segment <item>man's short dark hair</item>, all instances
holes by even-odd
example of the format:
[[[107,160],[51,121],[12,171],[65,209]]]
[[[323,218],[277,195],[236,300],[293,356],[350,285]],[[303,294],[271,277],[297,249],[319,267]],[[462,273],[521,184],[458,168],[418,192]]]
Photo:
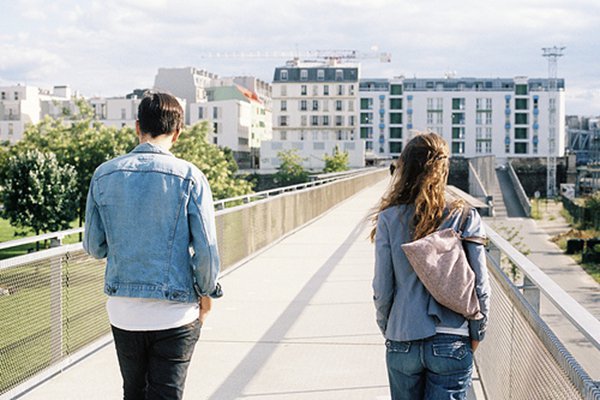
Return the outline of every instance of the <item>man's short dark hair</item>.
[[[138,119],[141,132],[156,137],[165,134],[169,134],[182,129],[183,123],[183,110],[177,99],[171,95],[166,93],[154,92],[146,95],[142,100],[138,108]]]

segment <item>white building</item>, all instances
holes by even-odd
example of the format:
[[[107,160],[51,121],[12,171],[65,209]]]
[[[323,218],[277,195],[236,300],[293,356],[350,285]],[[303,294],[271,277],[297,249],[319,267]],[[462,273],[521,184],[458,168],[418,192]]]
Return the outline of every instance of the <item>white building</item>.
[[[565,143],[565,112],[564,79],[557,80],[557,91],[550,91],[550,80],[519,77],[513,79],[498,78],[492,79],[478,78],[404,79],[399,78],[394,80],[370,79],[360,80],[360,122],[361,136],[364,140],[368,156],[397,158],[403,147],[414,131],[436,131],[448,141],[453,155],[469,158],[484,155],[495,155],[500,162],[508,158],[546,158],[550,151],[549,140],[550,131],[554,130],[556,141],[554,155],[560,157],[564,155]],[[556,112],[550,113],[552,107]]]
[[[8,141],[13,143],[21,139],[28,124],[36,124],[46,115],[55,116],[65,116],[76,113],[76,107],[72,99],[72,93],[68,86],[55,86],[52,91],[32,86],[13,85],[0,87],[0,141]]]
[[[94,112],[94,116],[98,121],[107,126],[119,128],[127,126],[135,129],[135,122],[137,119],[137,112],[141,99],[137,97],[127,98],[105,98],[97,97],[89,99],[89,102]]]
[[[261,145],[261,170],[275,170],[281,164],[277,155],[281,150],[295,149],[304,160],[304,168],[312,170],[321,170],[324,166],[323,154],[332,154],[335,148],[349,153],[349,167],[363,167],[365,160],[365,151],[363,142],[358,138],[358,100],[359,66],[355,64],[342,64],[333,59],[322,62],[300,62],[296,60],[290,61],[283,67],[276,67],[273,84],[273,139]]]

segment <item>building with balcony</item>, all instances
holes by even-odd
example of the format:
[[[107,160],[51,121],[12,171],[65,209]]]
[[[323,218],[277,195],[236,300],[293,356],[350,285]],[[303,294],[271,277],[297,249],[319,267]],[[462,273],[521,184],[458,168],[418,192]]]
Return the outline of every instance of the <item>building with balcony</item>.
[[[348,151],[350,167],[364,167],[365,153],[364,145],[358,136],[358,100],[359,68],[358,64],[341,63],[334,59],[319,62],[301,62],[297,60],[289,61],[285,66],[275,68],[273,83],[273,140],[264,142],[261,147],[261,161],[260,166],[262,170],[275,170],[281,164],[277,155],[280,151],[295,149],[304,160],[304,168],[311,170],[321,170],[324,166],[323,154],[331,154],[337,146],[340,151]]]
[[[565,116],[564,79],[556,80],[556,90],[551,90],[551,83],[548,79],[518,78],[488,78],[393,79],[363,79],[360,83],[360,126],[361,138],[365,140],[367,158],[398,157],[403,147],[415,131],[434,131],[442,135],[449,143],[452,155],[469,158],[484,155],[494,155],[501,160],[511,158],[544,158],[551,154],[558,157],[564,156],[565,144]],[[551,134],[555,137],[554,146],[550,142]]]

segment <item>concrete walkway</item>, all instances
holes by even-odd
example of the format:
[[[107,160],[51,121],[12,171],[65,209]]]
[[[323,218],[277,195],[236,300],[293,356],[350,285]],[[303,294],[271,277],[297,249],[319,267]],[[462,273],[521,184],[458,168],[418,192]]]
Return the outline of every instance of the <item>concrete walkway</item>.
[[[189,371],[185,396],[186,400],[273,399],[389,399],[383,339],[374,321],[371,284],[373,269],[373,247],[367,239],[370,226],[366,221],[366,216],[385,190],[386,181],[357,194],[306,227],[297,231],[237,269],[227,272],[222,281],[226,296],[214,303],[213,311],[205,325]],[[111,344],[23,396],[26,400],[121,399],[121,380],[113,345]]]

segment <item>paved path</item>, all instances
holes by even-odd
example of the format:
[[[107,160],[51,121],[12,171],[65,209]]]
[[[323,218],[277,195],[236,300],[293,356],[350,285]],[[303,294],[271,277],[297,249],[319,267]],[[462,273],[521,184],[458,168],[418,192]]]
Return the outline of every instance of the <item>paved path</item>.
[[[386,181],[357,194],[306,227],[294,233],[237,269],[229,272],[222,279],[226,296],[214,303],[213,311],[205,325],[189,371],[185,396],[186,400],[273,399],[362,399],[389,400],[383,341],[374,320],[371,285],[373,269],[373,248],[367,238],[370,227],[364,219],[384,191]],[[121,399],[121,381],[112,344],[23,396],[26,400]]]

